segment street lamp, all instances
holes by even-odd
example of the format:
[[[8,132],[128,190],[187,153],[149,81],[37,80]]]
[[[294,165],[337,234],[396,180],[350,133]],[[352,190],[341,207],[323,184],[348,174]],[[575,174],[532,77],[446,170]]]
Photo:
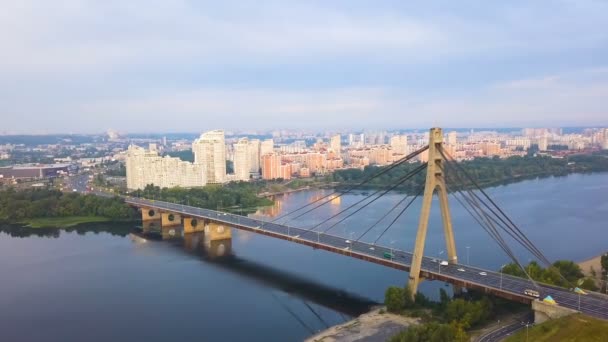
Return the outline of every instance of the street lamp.
[[[467,265],[470,265],[470,261],[469,256],[470,246],[466,246],[467,252]]]
[[[506,265],[507,264],[503,264],[500,268],[500,289],[502,289],[502,285],[503,273],[503,269]]]
[[[393,246],[392,245],[398,240],[391,240],[390,245],[390,259],[393,260],[394,258],[393,250]]]
[[[438,261],[437,259],[438,265],[438,272],[440,275],[441,260],[441,256],[444,252],[443,250],[438,253]]]

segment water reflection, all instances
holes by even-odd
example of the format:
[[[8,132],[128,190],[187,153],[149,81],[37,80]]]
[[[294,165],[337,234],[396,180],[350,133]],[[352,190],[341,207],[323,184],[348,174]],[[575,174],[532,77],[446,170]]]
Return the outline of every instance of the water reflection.
[[[353,317],[368,311],[372,305],[376,304],[374,301],[331,287],[282,271],[238,257],[232,252],[232,239],[208,241],[205,237],[204,232],[200,232],[185,234],[178,232],[179,228],[175,228],[175,234],[170,236],[166,241],[185,252],[198,257],[203,261],[258,282],[265,286],[271,287],[299,298],[325,307],[346,315]],[[150,230],[139,232],[133,232],[134,235],[146,238],[162,236],[163,240],[165,235],[157,231]]]
[[[80,236],[90,232],[94,234],[107,233],[112,235],[125,237],[130,235],[132,240],[139,242],[157,241],[169,244],[212,265],[248,278],[261,284],[281,291],[305,301],[317,304],[343,314],[353,317],[368,311],[377,302],[328,286],[270,267],[238,257],[233,252],[231,239],[209,241],[203,232],[184,234],[182,227],[161,228],[157,221],[148,221],[139,228],[134,228],[132,224],[104,224],[86,225],[67,229],[45,228],[30,228],[21,226],[7,225],[0,226],[0,232],[12,237],[25,238],[33,236],[39,237],[58,238],[65,232],[77,232]],[[305,302],[304,306],[310,306]]]
[[[26,226],[7,224],[4,225],[0,224],[0,233],[4,233],[11,237],[21,238],[25,238],[33,236],[38,237],[55,238],[59,238],[62,232],[66,232],[69,233],[74,232],[80,235],[84,235],[88,233],[98,234],[101,233],[107,233],[116,236],[125,237],[133,231],[133,223],[114,223],[110,224],[106,223],[92,223],[90,224],[84,224],[73,227],[69,227],[61,229],[53,228],[31,228]]]

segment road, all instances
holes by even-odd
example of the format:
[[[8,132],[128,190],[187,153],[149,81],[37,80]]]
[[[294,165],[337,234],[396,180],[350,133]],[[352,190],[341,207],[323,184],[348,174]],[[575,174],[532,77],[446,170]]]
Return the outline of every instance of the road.
[[[87,187],[89,179],[87,174],[78,174],[77,175],[66,177],[64,181],[65,189],[67,191],[71,191],[83,193],[87,192]]]
[[[366,260],[384,264],[390,267],[409,270],[414,255],[409,252],[359,241],[350,241],[343,237],[265,221],[258,219],[206,209],[165,202],[126,197],[125,201],[132,205],[141,206],[174,212],[190,217],[207,218],[220,223],[224,223],[232,227],[268,234],[295,242],[313,246],[325,246],[327,250],[334,251],[338,250],[343,254],[359,257],[364,256]],[[422,257],[422,272],[426,272],[432,275],[438,275],[449,280],[464,281],[512,295],[530,299],[534,299],[523,294],[526,289],[534,289],[541,294],[541,299],[550,294],[559,305],[576,310],[597,318],[608,319],[608,296],[595,293],[584,295],[580,295],[562,288],[541,284],[534,284],[529,280],[475,267],[470,265],[456,264],[441,265],[440,260],[428,257]]]

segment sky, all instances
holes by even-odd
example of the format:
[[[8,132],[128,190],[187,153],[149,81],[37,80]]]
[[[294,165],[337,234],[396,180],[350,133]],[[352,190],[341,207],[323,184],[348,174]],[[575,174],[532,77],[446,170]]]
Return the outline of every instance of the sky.
[[[198,132],[210,129],[244,130],[287,129],[317,129],[321,130],[426,128],[431,126],[458,127],[608,126],[608,1],[428,1],[417,3],[406,1],[288,1],[80,0],[0,0],[0,133],[95,133],[113,129],[123,132]]]

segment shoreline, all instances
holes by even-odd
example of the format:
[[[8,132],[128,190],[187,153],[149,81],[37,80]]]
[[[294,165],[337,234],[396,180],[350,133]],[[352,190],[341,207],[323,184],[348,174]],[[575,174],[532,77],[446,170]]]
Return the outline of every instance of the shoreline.
[[[8,225],[31,229],[61,229],[77,227],[83,225],[103,223],[122,223],[137,222],[137,220],[121,219],[123,220],[115,220],[110,218],[99,216],[67,216],[65,217],[42,217],[25,219],[19,222],[13,222],[7,221],[1,223]]]
[[[342,324],[332,326],[314,335],[307,338],[304,342],[344,342],[351,341],[384,342],[401,331],[413,325],[419,324],[420,320],[417,318],[407,317],[386,312],[386,307],[376,307],[370,311]]]

